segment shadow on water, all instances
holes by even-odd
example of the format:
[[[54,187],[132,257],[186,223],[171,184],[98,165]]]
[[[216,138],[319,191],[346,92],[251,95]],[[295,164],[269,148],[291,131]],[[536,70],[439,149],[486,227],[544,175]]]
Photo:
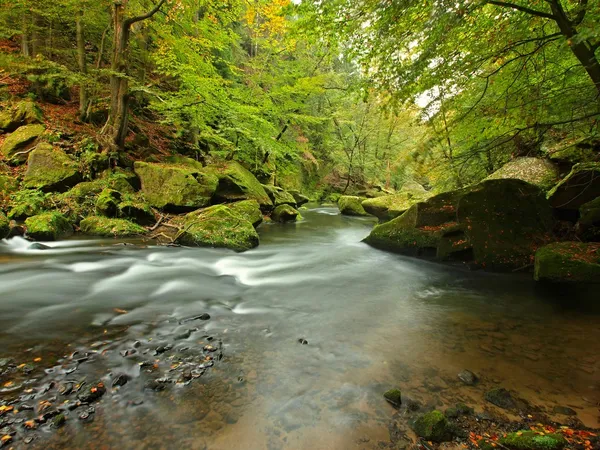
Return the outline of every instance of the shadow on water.
[[[382,400],[382,392],[399,384],[404,392],[425,404],[444,407],[462,400],[481,410],[484,390],[500,386],[516,390],[524,398],[543,407],[568,404],[588,426],[597,426],[600,382],[600,310],[586,289],[576,292],[536,285],[528,276],[475,273],[375,250],[361,242],[374,225],[371,219],[342,217],[335,208],[315,207],[301,212],[305,219],[295,224],[264,224],[259,228],[261,247],[242,254],[224,250],[163,248],[148,246],[115,246],[113,241],[64,241],[47,250],[27,250],[28,244],[16,239],[0,245],[1,346],[16,362],[26,362],[36,353],[46,359],[68,353],[68,348],[85,346],[116,330],[107,343],[100,368],[89,376],[105,377],[119,369],[139,374],[139,367],[124,360],[116,350],[137,340],[161,339],[179,332],[178,320],[207,312],[211,317],[198,332],[178,343],[192,349],[206,345],[205,336],[217,336],[222,340],[224,358],[195,383],[158,392],[145,392],[135,383],[102,398],[92,424],[69,419],[68,426],[39,440],[39,448],[149,448],[284,449],[378,448],[379,442],[389,440],[387,428],[393,410]],[[480,374],[481,382],[475,387],[462,386],[455,374],[466,368]],[[133,401],[141,395],[144,404]]]

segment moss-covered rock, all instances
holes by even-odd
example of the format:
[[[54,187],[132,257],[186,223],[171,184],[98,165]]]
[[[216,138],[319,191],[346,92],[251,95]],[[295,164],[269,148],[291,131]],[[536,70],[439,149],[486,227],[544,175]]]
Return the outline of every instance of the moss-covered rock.
[[[580,207],[586,203],[600,197],[600,163],[581,163],[573,166],[572,171],[552,189],[548,193],[548,199],[552,207],[561,210],[572,211],[575,217]]]
[[[271,185],[262,185],[265,190],[269,196],[275,207],[285,204],[296,206],[296,202],[294,197],[288,192],[279,187]]]
[[[46,143],[42,143],[29,155],[28,162],[28,167],[24,179],[24,187],[39,189],[48,192],[54,191],[63,192],[76,184],[80,179],[79,169],[77,162],[60,150]]]
[[[537,281],[566,282],[600,283],[600,243],[562,242],[553,243],[539,249],[535,255],[535,261],[534,276]]]
[[[43,117],[40,108],[31,100],[23,100],[12,106],[6,108],[0,112],[0,130],[6,132],[11,132],[23,125],[34,124],[41,123]]]
[[[282,223],[296,221],[297,217],[299,216],[299,212],[294,208],[289,205],[285,204],[279,206],[275,208],[271,216],[271,218],[273,221]]]
[[[103,184],[108,188],[121,192],[123,194],[137,192],[141,187],[141,183],[137,174],[132,171],[119,168],[106,170],[100,174],[98,182]]]
[[[81,221],[80,228],[83,233],[96,236],[117,237],[127,237],[143,235],[146,231],[144,228],[130,221],[122,219],[116,219],[96,216],[92,216]]]
[[[237,251],[246,251],[259,245],[259,237],[251,222],[241,216],[225,205],[216,205],[205,209],[192,212],[185,216],[182,227],[183,230],[178,239],[181,244],[189,246],[215,247],[228,248]]]
[[[33,216],[26,219],[25,223],[27,230],[27,234],[30,238],[41,241],[52,241],[67,237],[73,234],[73,227],[66,217],[57,212],[49,212]]]
[[[504,447],[513,450],[559,450],[565,447],[568,443],[562,434],[555,433],[549,433],[543,434],[530,430],[523,430],[521,431],[509,433],[498,439],[498,443]]]
[[[502,167],[487,178],[488,180],[495,179],[519,179],[537,186],[544,191],[547,191],[555,185],[559,178],[559,170],[557,166],[550,161],[544,159],[532,157],[519,157],[509,162]]]
[[[5,214],[4,213],[0,211],[0,239],[1,239],[5,238],[8,234],[10,230],[9,221]]]
[[[288,192],[293,196],[296,203],[296,206],[299,207],[309,202],[310,202],[310,198],[296,190],[289,190]]]
[[[134,196],[126,196],[125,200],[118,204],[118,217],[130,220],[141,225],[150,225],[155,224],[156,218],[149,205],[145,202]]]
[[[369,215],[364,209],[361,203],[366,199],[356,196],[340,196],[337,202],[339,209],[342,215],[359,216],[367,216]]]
[[[452,438],[452,434],[450,425],[444,414],[437,410],[434,410],[423,415],[418,418],[413,425],[413,430],[418,436],[430,441],[439,442],[450,441]]]
[[[577,236],[583,241],[600,242],[600,197],[596,198],[596,199],[582,205],[579,210],[580,215],[579,220],[576,226]]]
[[[414,205],[399,217],[376,227],[364,241],[378,248],[419,256],[434,256],[441,260],[454,259],[473,262],[485,268],[496,270],[505,270],[523,267],[531,263],[535,250],[548,241],[553,222],[551,210],[540,189],[521,180],[507,179],[503,180],[489,180],[469,188],[437,195]]]
[[[368,199],[364,200],[361,204],[366,212],[379,218],[382,222],[391,220],[401,215],[411,207],[412,205],[424,200],[427,196],[426,190],[418,195],[405,192]]]
[[[97,198],[95,206],[96,214],[97,215],[108,217],[116,217],[119,211],[119,205],[121,201],[122,195],[121,193],[115,190],[106,188],[102,191]]]
[[[263,216],[260,209],[260,206],[256,200],[245,200],[243,201],[231,203],[224,205],[229,208],[235,213],[239,215],[250,222],[255,228],[263,222]]]
[[[385,392],[384,395],[385,400],[387,401],[394,406],[398,408],[401,406],[402,402],[402,397],[401,390],[396,388],[394,388]]]
[[[45,131],[45,127],[41,124],[23,125],[9,135],[8,136],[0,148],[0,153],[2,153],[6,159],[15,159],[24,160],[26,159],[25,155],[16,155],[19,153],[29,148]]]
[[[209,205],[218,185],[218,178],[212,174],[202,171],[198,168],[191,165],[136,162],[134,166],[135,173],[139,176],[144,195],[149,204],[157,208],[170,212],[182,212],[194,210]]]
[[[270,209],[273,205],[269,196],[257,178],[239,163],[234,161],[230,161],[212,165],[205,168],[206,172],[212,174],[218,178],[218,186],[214,195],[215,202],[229,202],[241,200],[252,199],[257,201],[262,209]]]

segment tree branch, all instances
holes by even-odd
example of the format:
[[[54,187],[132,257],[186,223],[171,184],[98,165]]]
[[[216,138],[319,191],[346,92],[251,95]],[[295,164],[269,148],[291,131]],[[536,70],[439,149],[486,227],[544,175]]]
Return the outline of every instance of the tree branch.
[[[495,0],[490,0],[486,3],[502,7],[514,9],[532,15],[549,19],[556,20],[556,17],[552,14],[541,11],[539,11],[513,3],[497,1]]]
[[[128,26],[130,26],[137,22],[143,21],[148,19],[155,15],[166,2],[168,0],[160,0],[160,2],[150,11],[145,14],[127,19],[124,23]]]
[[[574,26],[580,25],[583,21],[587,12],[588,0],[579,0],[579,10],[576,17],[575,18],[572,22]]]

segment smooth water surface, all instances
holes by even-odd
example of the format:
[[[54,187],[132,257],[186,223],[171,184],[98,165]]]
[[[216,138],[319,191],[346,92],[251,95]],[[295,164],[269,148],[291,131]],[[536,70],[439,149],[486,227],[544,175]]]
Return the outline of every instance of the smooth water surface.
[[[304,220],[295,224],[262,224],[260,248],[240,254],[224,250],[115,245],[115,241],[68,241],[56,243],[48,250],[27,250],[29,243],[17,238],[0,244],[0,346],[3,355],[26,360],[28,354],[61,355],[83,343],[105,338],[115,330],[123,340],[143,339],[150,333],[160,334],[164,324],[207,311],[213,317],[203,327],[223,342],[224,359],[197,382],[158,393],[124,389],[104,396],[91,425],[68,420],[69,426],[52,433],[40,431],[38,448],[370,449],[389,439],[387,427],[393,411],[381,394],[394,385],[421,402],[443,408],[460,400],[482,409],[485,390],[500,386],[515,390],[528,401],[551,409],[552,405],[572,406],[586,426],[598,426],[600,394],[600,318],[590,291],[591,304],[558,292],[543,291],[525,275],[496,275],[439,265],[373,249],[361,242],[373,225],[372,220],[340,216],[335,208],[315,207],[303,212]],[[103,377],[117,368],[134,374],[138,366],[107,350]],[[463,386],[455,375],[465,368],[480,374],[481,382],[475,387]],[[131,395],[143,395],[144,404],[131,407]],[[185,344],[202,346],[205,341],[192,335]]]

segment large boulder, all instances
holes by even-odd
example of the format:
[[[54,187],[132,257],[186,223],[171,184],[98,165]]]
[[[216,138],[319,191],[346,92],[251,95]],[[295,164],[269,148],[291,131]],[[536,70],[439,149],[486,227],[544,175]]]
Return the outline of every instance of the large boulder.
[[[432,256],[442,260],[456,260],[467,261],[491,270],[507,270],[524,267],[531,263],[536,249],[549,241],[553,223],[552,212],[540,188],[519,180],[508,179],[485,181],[472,187],[437,195],[414,205],[403,214],[389,222],[376,226],[365,241],[375,247],[418,256]]]
[[[8,234],[10,230],[9,221],[5,214],[4,213],[0,211],[0,239],[1,239],[5,238]]]
[[[579,208],[586,203],[600,197],[600,163],[581,163],[574,166],[569,174],[556,185],[553,189],[548,192],[548,199],[552,207],[560,211],[564,218],[576,221]]]
[[[214,195],[215,202],[230,202],[249,199],[256,200],[262,209],[272,209],[273,203],[269,196],[257,178],[239,163],[234,161],[229,161],[209,166],[204,169],[208,172],[212,174],[218,178],[218,186]]]
[[[23,125],[42,123],[42,112],[38,106],[31,100],[23,100],[12,106],[6,108],[0,112],[0,131],[11,132]]]
[[[282,223],[296,221],[299,214],[298,210],[287,204],[277,206],[274,210],[271,217],[273,221]]]
[[[369,215],[364,209],[361,203],[365,199],[361,197],[355,196],[340,196],[337,202],[339,209],[342,215],[359,216],[367,216]]]
[[[374,198],[366,199],[361,204],[366,212],[379,218],[383,222],[391,220],[401,215],[406,211],[414,204],[424,200],[427,195],[422,195],[416,196],[406,192],[398,192],[400,193]]]
[[[115,237],[123,237],[140,236],[145,234],[146,230],[140,226],[127,220],[121,219],[117,219],[95,216],[91,216],[81,221],[80,228],[83,233],[96,236]]]
[[[413,425],[413,429],[416,435],[428,441],[439,442],[449,441],[452,439],[453,435],[450,424],[442,412],[435,410],[424,414],[417,418]]]
[[[286,204],[293,206],[296,206],[296,201],[294,197],[290,193],[279,187],[271,185],[262,185],[272,202],[275,207]]]
[[[519,179],[535,185],[544,191],[547,191],[555,185],[559,178],[559,168],[553,163],[544,159],[532,157],[519,157],[509,162],[491,175],[486,179]]]
[[[140,225],[152,225],[156,222],[156,218],[152,210],[148,204],[137,196],[126,195],[122,202],[118,203],[118,217],[132,221]]]
[[[70,236],[73,232],[73,227],[66,217],[57,212],[49,212],[30,217],[26,219],[25,223],[27,231],[27,235],[31,238],[40,241],[53,241]]]
[[[239,215],[250,222],[255,228],[262,223],[263,217],[260,206],[256,200],[245,200],[237,202],[231,203],[224,205],[226,206],[235,213]]]
[[[189,164],[167,164],[136,162],[134,166],[135,173],[139,176],[144,195],[149,204],[155,207],[166,211],[179,213],[194,210],[209,205],[218,185],[218,178],[212,174],[202,171],[199,167]]]
[[[600,283],[600,243],[562,242],[559,242],[550,244],[539,249],[535,255],[535,263],[534,276],[537,281],[568,282]]]
[[[289,190],[288,192],[293,196],[297,207],[299,207],[309,202],[310,202],[310,198],[296,190]]]
[[[8,136],[0,148],[0,153],[2,153],[6,159],[11,159],[26,160],[25,153],[45,131],[45,127],[41,124],[23,125],[9,135]]]
[[[576,226],[577,236],[584,241],[589,241],[600,242],[600,197],[596,198],[596,199],[582,205],[579,210],[580,214],[579,220]]]
[[[259,237],[251,222],[224,205],[217,205],[185,215],[182,225],[182,231],[177,240],[184,245],[191,246],[228,248],[237,251],[246,251],[259,245]]]
[[[40,189],[46,192],[51,192],[55,191],[62,192],[66,191],[80,180],[80,174],[77,162],[70,157],[61,150],[53,147],[50,144],[42,143],[29,155],[27,170],[24,177],[24,186],[28,188]]]

